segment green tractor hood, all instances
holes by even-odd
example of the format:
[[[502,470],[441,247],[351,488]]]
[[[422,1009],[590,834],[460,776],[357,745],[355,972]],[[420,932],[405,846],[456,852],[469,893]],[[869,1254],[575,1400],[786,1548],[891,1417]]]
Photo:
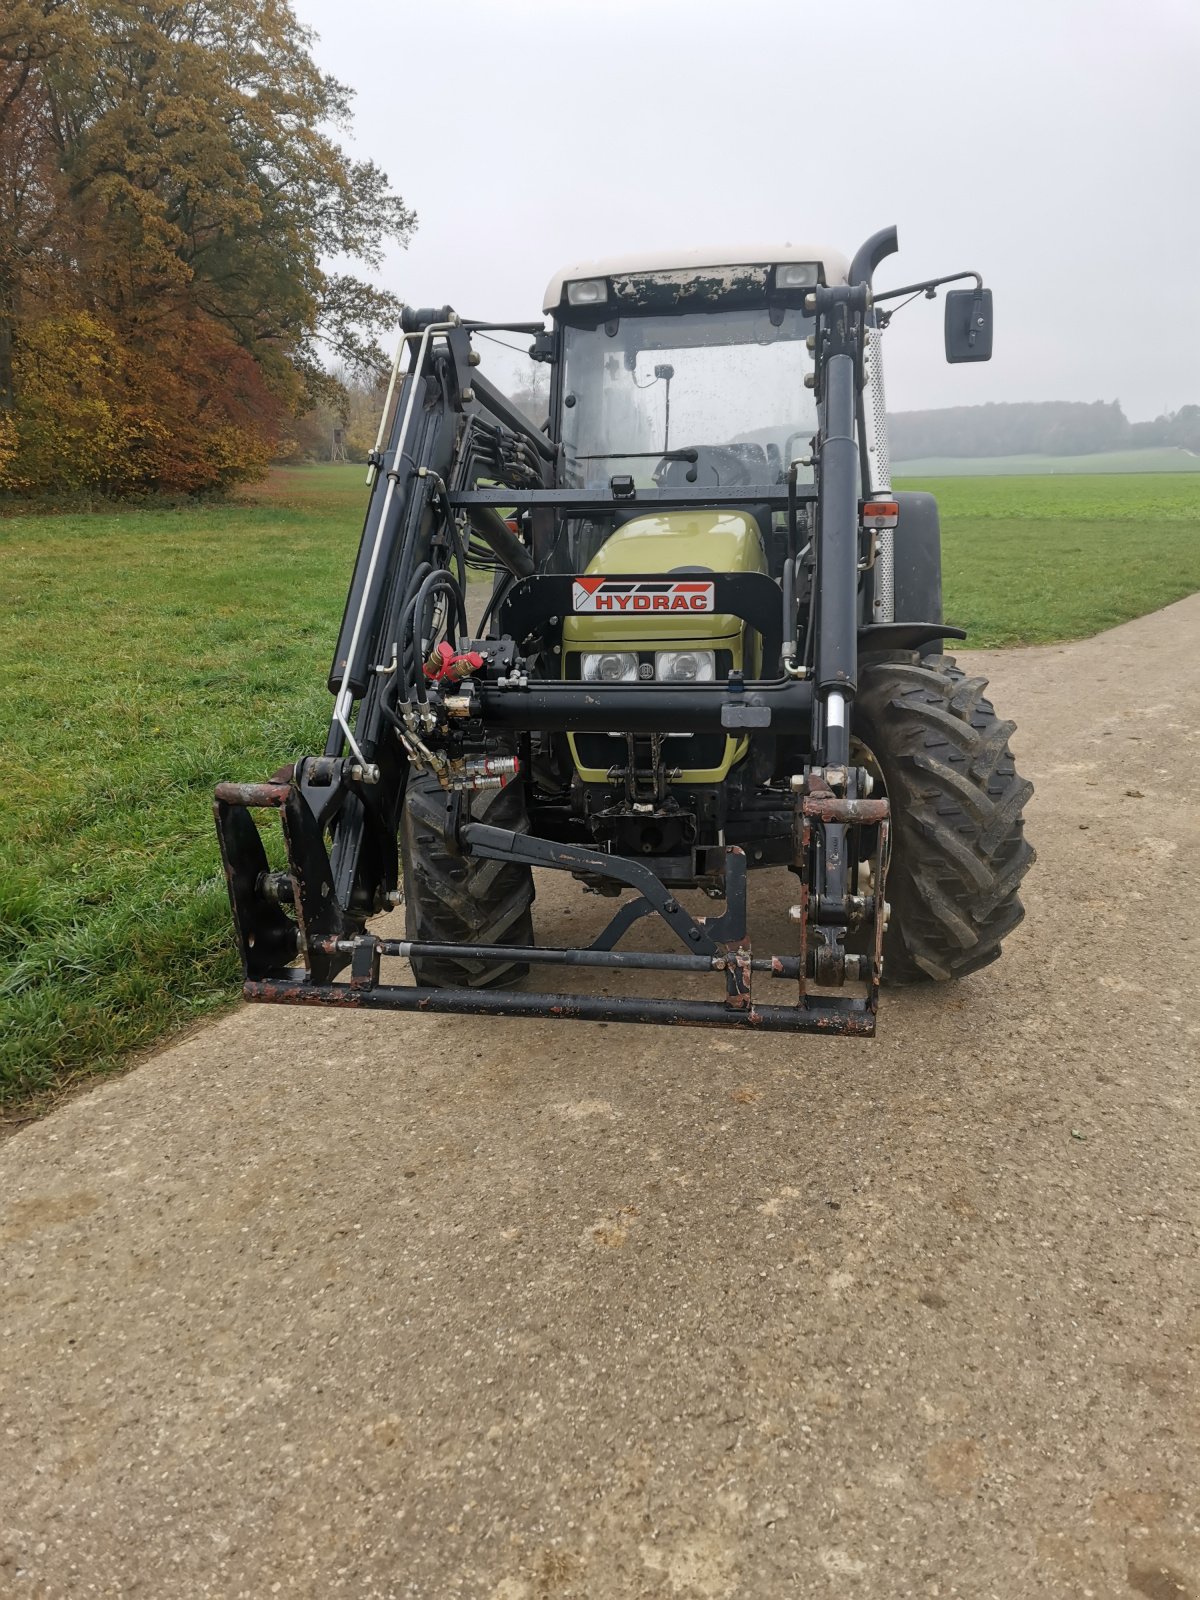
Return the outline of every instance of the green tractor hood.
[[[613,533],[586,568],[586,577],[669,577],[684,580],[691,576],[768,571],[760,531],[754,517],[740,511],[704,510],[650,514],[630,520]],[[693,648],[716,651],[719,674],[734,669],[757,672],[758,639],[755,634],[748,652],[742,618],[728,614],[624,611],[620,613],[570,615],[564,619],[562,671],[567,678],[579,678],[583,651],[630,651],[639,655],[642,676],[653,673],[654,646],[679,649]],[[748,742],[719,734],[677,737],[671,751],[679,765],[673,782],[689,785],[721,783],[746,750]],[[569,741],[577,771],[585,783],[606,784],[610,768],[624,760],[624,747],[619,739],[570,733]]]
[[[586,576],[615,577],[629,575],[685,577],[705,573],[765,572],[767,568],[760,531],[754,517],[742,512],[707,510],[652,514],[632,519],[614,532],[586,568]],[[736,616],[713,614],[676,615],[640,614],[568,616],[564,625],[564,652],[587,647],[615,648],[622,641],[632,644],[662,640],[672,644],[677,640],[695,643],[741,637],[742,623]]]

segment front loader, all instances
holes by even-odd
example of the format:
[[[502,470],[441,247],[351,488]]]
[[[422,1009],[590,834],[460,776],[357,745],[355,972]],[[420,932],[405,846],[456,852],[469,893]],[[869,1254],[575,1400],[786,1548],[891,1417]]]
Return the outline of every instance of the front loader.
[[[929,495],[891,491],[880,348],[890,302],[971,278],[946,294],[946,358],[970,362],[991,356],[991,296],[973,272],[876,293],[874,270],[897,246],[893,228],[873,236],[850,261],[826,249],[714,250],[596,262],[555,275],[545,297],[549,324],[471,323],[449,309],[409,311],[369,472],[370,501],[328,682],[334,703],[326,746],[263,783],[219,785],[214,808],[249,1000],[862,1035],[874,1033],[880,982],[959,978],[989,963],[1023,913],[1017,889],[1033,858],[1021,821],[1028,795],[981,679],[964,677],[941,647],[963,632],[943,622],[937,508]],[[559,871],[614,901],[612,919],[587,945],[536,943],[533,870]],[[497,332],[533,334],[532,357],[549,365],[549,418],[542,430],[481,375],[473,338]],[[781,873],[792,873],[790,948],[762,953],[749,938],[750,874],[777,893]],[[684,995],[620,994],[622,969],[661,973],[665,990],[690,974]],[[272,808],[280,815],[287,864],[272,866],[254,814]],[[601,969],[614,993],[558,991],[568,968]],[[630,949],[630,936],[647,915],[667,925],[671,949]],[[383,956],[406,957],[414,982],[382,983]],[[485,604],[466,583],[472,570],[491,578]],[[381,918],[403,903],[404,937]],[[716,993],[697,997],[695,975],[706,975]]]

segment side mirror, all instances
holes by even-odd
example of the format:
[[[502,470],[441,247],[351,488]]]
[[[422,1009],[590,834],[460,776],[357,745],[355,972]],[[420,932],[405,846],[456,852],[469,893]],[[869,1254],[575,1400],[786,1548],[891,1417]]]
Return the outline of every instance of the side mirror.
[[[984,288],[946,291],[945,300],[945,351],[947,363],[986,361],[991,359],[993,330],[992,291]]]

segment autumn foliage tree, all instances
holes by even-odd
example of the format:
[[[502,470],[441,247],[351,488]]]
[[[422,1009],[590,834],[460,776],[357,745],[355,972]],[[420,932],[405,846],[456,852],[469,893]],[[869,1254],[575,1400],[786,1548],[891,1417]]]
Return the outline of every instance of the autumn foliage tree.
[[[350,160],[333,135],[348,122],[349,92],[311,60],[311,38],[284,0],[194,0],[174,5],[118,0],[0,0],[0,486],[14,490],[205,491],[258,473],[290,420],[329,387],[328,357],[368,370],[380,359],[374,336],[397,319],[396,301],[352,274],[329,269],[331,259],[377,265],[387,240],[405,241],[415,221],[375,164]]]

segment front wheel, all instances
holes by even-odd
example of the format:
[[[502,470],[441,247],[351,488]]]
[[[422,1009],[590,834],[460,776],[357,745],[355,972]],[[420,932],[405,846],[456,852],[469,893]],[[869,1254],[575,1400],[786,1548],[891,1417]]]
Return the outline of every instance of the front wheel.
[[[455,945],[489,944],[532,947],[534,940],[531,911],[535,891],[529,866],[458,854],[447,836],[447,796],[434,776],[413,772],[408,779],[400,831],[407,937],[414,941]],[[416,983],[425,987],[503,987],[528,974],[526,964],[453,954],[411,958]],[[517,831],[529,831],[523,789],[519,780],[502,789],[476,792],[469,796],[469,820]]]
[[[1002,942],[1024,915],[1017,889],[1036,856],[1024,837],[1023,810],[1034,788],[1017,773],[1008,742],[1016,724],[1001,720],[984,694],[986,679],[966,677],[947,656],[921,659],[915,654],[864,661],[854,708],[854,730],[866,763],[882,780],[892,812],[892,856],[885,890],[892,910],[884,944],[884,978],[890,982],[945,980],[970,974],[999,957]]]

